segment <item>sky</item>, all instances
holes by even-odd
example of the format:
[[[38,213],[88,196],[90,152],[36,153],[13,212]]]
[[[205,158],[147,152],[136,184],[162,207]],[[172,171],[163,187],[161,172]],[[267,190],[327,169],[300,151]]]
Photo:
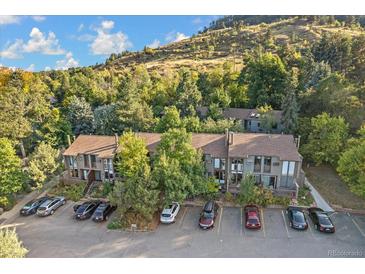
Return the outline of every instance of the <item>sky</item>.
[[[0,16],[0,66],[15,68],[20,68],[30,71],[38,71],[54,69],[66,69],[72,67],[87,66],[105,62],[111,53],[117,53],[127,50],[132,51],[141,50],[145,46],[156,47],[187,38],[201,30],[219,16]]]

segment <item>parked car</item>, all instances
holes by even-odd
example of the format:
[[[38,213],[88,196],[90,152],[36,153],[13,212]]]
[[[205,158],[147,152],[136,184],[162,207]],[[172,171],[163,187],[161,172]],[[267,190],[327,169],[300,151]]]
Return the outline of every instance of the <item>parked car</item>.
[[[92,216],[92,220],[96,222],[101,222],[107,220],[108,220],[109,216],[116,208],[117,207],[112,205],[108,202],[103,202],[99,204]]]
[[[81,204],[75,205],[74,207],[75,215],[74,215],[76,219],[83,220],[90,218],[99,205],[100,205],[101,201],[88,201]]]
[[[301,230],[305,230],[308,228],[308,224],[304,213],[302,209],[297,207],[291,206],[289,206],[286,211],[289,221],[289,226],[294,229]]]
[[[50,198],[46,197],[42,197],[37,199],[36,199],[29,202],[22,207],[20,211],[20,215],[25,216],[31,215],[36,213],[38,208],[48,199]]]
[[[201,213],[199,221],[199,225],[202,229],[206,229],[213,228],[215,220],[218,214],[218,210],[219,208],[218,204],[214,201],[211,200],[206,203]]]
[[[308,209],[309,215],[313,223],[315,228],[321,232],[330,233],[334,233],[335,231],[335,227],[330,218],[327,214],[326,212],[319,208],[310,208]]]
[[[49,198],[38,207],[37,212],[36,214],[39,216],[44,216],[53,215],[54,213],[58,208],[66,203],[66,201],[65,197],[61,196],[56,197],[50,198]]]
[[[247,205],[244,207],[245,221],[245,227],[248,229],[259,229],[261,228],[261,224],[260,213],[259,209],[257,205]]]
[[[175,222],[175,219],[180,209],[180,204],[176,202],[173,202],[168,206],[164,208],[161,214],[160,218],[160,222],[166,224],[170,224]]]

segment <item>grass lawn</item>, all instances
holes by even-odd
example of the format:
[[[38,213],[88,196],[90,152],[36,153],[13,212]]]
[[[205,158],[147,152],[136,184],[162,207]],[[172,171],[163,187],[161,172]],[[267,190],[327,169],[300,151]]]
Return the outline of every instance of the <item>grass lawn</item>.
[[[303,165],[303,168],[309,181],[318,191],[323,197],[333,205],[341,206],[346,208],[359,209],[365,209],[365,200],[357,196],[350,191],[346,184],[341,181],[341,179],[333,168],[329,166],[312,166],[308,168]]]

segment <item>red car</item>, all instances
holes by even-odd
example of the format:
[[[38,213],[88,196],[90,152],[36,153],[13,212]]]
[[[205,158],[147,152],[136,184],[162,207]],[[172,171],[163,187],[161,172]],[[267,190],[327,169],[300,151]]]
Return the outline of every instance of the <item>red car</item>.
[[[258,206],[254,205],[247,205],[244,207],[245,221],[245,227],[248,229],[260,229],[261,227],[260,212]]]

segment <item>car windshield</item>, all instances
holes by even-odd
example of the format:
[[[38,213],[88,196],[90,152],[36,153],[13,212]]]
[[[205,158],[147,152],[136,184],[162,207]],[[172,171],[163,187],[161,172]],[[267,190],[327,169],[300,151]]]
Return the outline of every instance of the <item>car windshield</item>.
[[[203,217],[209,219],[209,218],[213,218],[214,217],[214,213],[212,212],[204,212],[203,215]]]
[[[303,223],[305,222],[304,215],[302,212],[298,211],[293,211],[293,220],[298,223]]]
[[[85,209],[89,206],[87,205],[81,205],[79,208],[78,206],[77,213],[81,213],[85,211]]]
[[[258,224],[259,223],[257,218],[251,217],[248,219],[248,223],[253,224]]]
[[[172,216],[169,214],[163,214],[160,216],[168,218]]]
[[[23,208],[27,209],[31,207],[33,205],[33,201],[30,202],[26,204],[25,204]]]
[[[104,204],[101,205],[97,208],[95,212],[97,213],[101,213],[105,210],[107,206]]]
[[[322,225],[332,225],[332,224],[328,216],[324,215],[319,215],[319,220]]]

